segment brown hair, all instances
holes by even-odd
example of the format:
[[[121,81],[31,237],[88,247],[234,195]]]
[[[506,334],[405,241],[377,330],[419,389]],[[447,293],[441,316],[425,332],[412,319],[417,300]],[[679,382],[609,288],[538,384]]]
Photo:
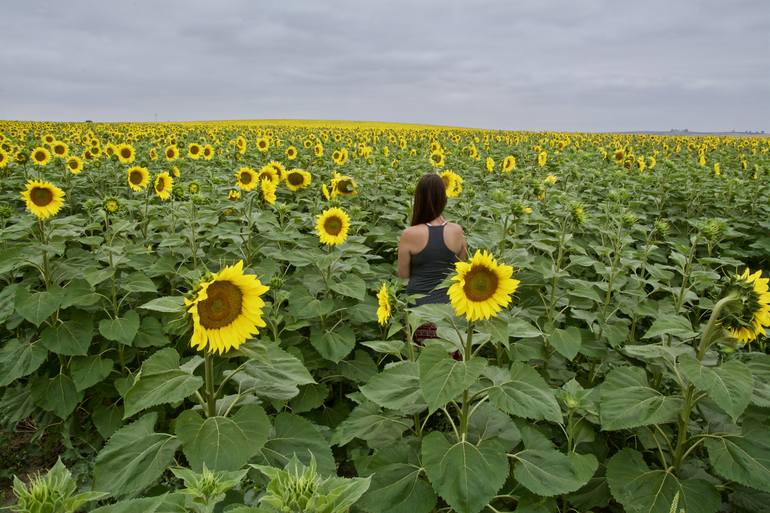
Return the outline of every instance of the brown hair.
[[[447,203],[446,188],[442,178],[437,174],[433,173],[429,173],[422,176],[416,186],[412,213],[411,226],[427,223],[441,215]]]

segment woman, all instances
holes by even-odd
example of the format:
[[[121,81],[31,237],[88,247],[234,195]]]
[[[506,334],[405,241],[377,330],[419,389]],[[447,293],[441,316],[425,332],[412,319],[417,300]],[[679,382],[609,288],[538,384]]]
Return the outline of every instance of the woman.
[[[409,279],[407,287],[407,294],[424,294],[416,300],[416,306],[432,303],[449,303],[447,288],[436,288],[455,268],[455,262],[467,259],[467,246],[462,228],[457,223],[449,223],[442,214],[447,202],[445,184],[439,175],[431,173],[423,176],[419,181],[416,187],[412,214],[411,225],[401,233],[398,248],[398,276]],[[419,343],[422,339],[435,337],[435,325],[422,325],[415,331],[414,340]]]

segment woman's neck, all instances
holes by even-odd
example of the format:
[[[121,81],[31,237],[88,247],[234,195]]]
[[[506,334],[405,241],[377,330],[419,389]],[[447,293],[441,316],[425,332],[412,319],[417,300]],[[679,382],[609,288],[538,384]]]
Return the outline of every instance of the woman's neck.
[[[440,216],[430,221],[428,224],[433,225],[437,225],[441,224],[445,222],[443,215],[440,215]]]

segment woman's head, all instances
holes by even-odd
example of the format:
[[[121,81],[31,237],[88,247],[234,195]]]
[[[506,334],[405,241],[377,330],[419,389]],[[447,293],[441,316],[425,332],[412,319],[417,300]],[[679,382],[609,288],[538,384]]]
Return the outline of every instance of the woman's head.
[[[442,179],[438,174],[430,173],[421,177],[416,187],[413,208],[411,224],[413,226],[429,222],[435,219],[441,215],[447,203],[446,188]]]

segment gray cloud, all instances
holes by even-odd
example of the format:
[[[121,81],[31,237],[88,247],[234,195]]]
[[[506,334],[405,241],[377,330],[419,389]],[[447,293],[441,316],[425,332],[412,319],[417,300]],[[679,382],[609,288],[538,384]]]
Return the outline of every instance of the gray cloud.
[[[296,118],[381,120],[513,129],[610,130],[688,128],[692,130],[769,129],[770,58],[770,12],[763,0],[614,2],[609,0],[559,1],[395,1],[271,2],[190,0],[121,2],[8,0],[0,4],[0,119],[67,120],[158,120]]]

